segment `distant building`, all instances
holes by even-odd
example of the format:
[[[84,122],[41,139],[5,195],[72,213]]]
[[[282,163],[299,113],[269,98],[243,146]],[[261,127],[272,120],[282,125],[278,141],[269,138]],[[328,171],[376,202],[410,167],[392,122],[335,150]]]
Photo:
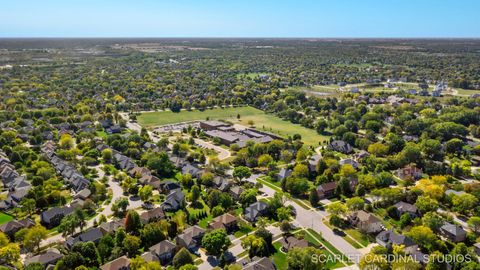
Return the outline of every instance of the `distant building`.
[[[352,146],[346,142],[341,140],[333,140],[329,145],[329,147],[335,151],[347,154],[351,153],[353,150]]]
[[[422,176],[422,169],[418,168],[413,164],[409,164],[403,168],[401,168],[395,171],[395,175],[401,179],[404,180],[417,180],[421,178]]]

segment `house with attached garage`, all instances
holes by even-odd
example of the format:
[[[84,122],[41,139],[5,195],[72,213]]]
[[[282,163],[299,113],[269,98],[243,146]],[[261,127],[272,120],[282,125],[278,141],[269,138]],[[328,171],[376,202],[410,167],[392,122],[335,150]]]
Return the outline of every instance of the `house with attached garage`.
[[[201,240],[206,231],[206,230],[196,225],[194,225],[184,230],[182,234],[178,235],[176,238],[176,242],[178,246],[187,248],[191,251],[197,247],[201,244]]]
[[[445,222],[443,226],[441,227],[440,228],[440,234],[451,241],[456,243],[465,241],[466,237],[466,232],[461,226]]]
[[[40,217],[41,219],[41,224],[45,226],[47,228],[52,228],[59,225],[61,221],[64,217],[73,213],[74,209],[71,207],[54,207],[41,213]]]
[[[367,233],[377,233],[383,230],[384,227],[381,220],[372,214],[367,212],[363,210],[359,210],[354,212],[349,215],[348,216],[348,220],[352,226],[356,227],[357,228],[361,231]]]
[[[163,264],[165,264],[171,261],[175,254],[176,248],[176,244],[173,243],[168,240],[164,240],[149,248],[149,252],[157,257],[159,261]]]
[[[262,216],[266,214],[268,210],[268,204],[262,201],[258,201],[245,208],[244,213],[244,217],[247,221],[251,222],[255,222],[256,221]]]

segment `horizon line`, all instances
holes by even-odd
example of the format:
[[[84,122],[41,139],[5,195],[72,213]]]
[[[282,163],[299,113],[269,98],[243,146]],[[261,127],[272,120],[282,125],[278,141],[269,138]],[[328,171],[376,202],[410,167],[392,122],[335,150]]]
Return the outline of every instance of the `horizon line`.
[[[342,39],[347,40],[360,39],[392,39],[390,40],[399,39],[480,39],[480,36],[476,37],[427,37],[379,37],[381,36],[373,37],[348,37],[344,36],[334,37],[281,37],[255,36],[233,36],[229,37],[215,36],[186,36],[182,37],[168,36],[104,36],[32,36],[4,37],[0,36],[0,39],[300,39]]]

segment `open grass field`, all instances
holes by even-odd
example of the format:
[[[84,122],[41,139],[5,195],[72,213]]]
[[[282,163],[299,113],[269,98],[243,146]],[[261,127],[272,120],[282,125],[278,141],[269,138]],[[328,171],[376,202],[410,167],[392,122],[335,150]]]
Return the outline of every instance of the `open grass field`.
[[[0,213],[0,224],[3,224],[13,219],[13,217],[5,213]]]
[[[206,118],[220,120],[227,120],[231,122],[248,126],[249,121],[253,121],[255,128],[274,133],[283,137],[293,136],[295,134],[300,134],[306,145],[311,146],[317,146],[320,141],[328,140],[328,137],[318,134],[315,130],[309,129],[297,124],[292,123],[252,107],[240,107],[236,108],[226,108],[224,109],[218,108],[202,111],[183,111],[178,113],[174,113],[169,111],[153,112],[144,113],[137,117],[138,123],[146,128],[181,122],[199,120],[205,120]],[[237,119],[237,114],[240,114],[240,119]]]
[[[187,111],[183,111],[176,113],[169,111],[164,111],[143,113],[139,116],[137,118],[138,123],[142,126],[147,127],[151,127],[182,122],[198,120],[205,120],[208,116],[211,120],[216,119],[224,119],[224,120],[236,118],[238,113],[242,117],[252,115],[256,115],[263,112],[251,107],[238,107],[236,108],[217,108],[201,111],[197,110]]]

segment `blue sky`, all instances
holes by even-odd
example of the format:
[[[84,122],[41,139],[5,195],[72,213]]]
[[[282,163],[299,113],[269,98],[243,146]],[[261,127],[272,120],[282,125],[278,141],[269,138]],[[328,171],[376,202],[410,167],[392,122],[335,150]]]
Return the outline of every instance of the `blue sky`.
[[[156,0],[11,0],[0,3],[0,37],[476,37],[480,37],[480,0],[315,0],[172,0],[168,1]]]

